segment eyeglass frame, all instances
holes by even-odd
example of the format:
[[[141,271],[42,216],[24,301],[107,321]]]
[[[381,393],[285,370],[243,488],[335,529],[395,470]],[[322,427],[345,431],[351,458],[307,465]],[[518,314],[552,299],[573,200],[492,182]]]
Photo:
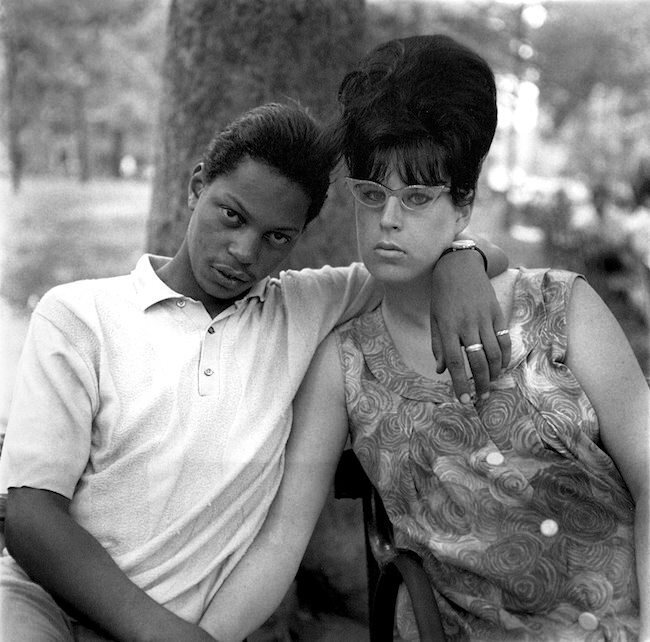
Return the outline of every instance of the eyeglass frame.
[[[365,179],[356,179],[352,177],[346,177],[345,182],[356,201],[365,207],[374,209],[383,208],[386,204],[391,196],[395,196],[402,207],[410,211],[420,211],[432,205],[443,193],[450,192],[451,188],[447,185],[436,185],[432,186],[420,185],[408,185],[400,188],[394,189],[389,188],[380,183]],[[378,188],[383,192],[386,198],[383,202],[375,204],[371,204],[361,201],[354,189],[356,185],[369,184]],[[421,190],[433,191],[432,200],[420,207],[413,207],[406,204],[403,199],[402,194],[407,190],[415,188]]]

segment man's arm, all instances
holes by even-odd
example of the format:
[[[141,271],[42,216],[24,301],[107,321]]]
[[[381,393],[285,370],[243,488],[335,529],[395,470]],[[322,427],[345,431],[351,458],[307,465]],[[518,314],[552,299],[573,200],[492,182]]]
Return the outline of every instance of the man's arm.
[[[213,639],[197,626],[187,623],[157,603],[128,579],[97,540],[71,518],[68,511],[69,500],[60,494],[45,490],[22,487],[9,489],[6,522],[6,544],[10,553],[32,579],[43,586],[65,608],[81,619],[117,640],[156,642],[186,640],[206,642]]]
[[[572,290],[567,318],[568,346],[566,363],[591,401],[599,420],[600,434],[604,448],[616,465],[635,501],[635,538],[636,567],[639,586],[641,624],[640,641],[650,642],[650,391],[634,354],[620,326],[605,304],[585,281],[577,279]]]
[[[262,625],[279,605],[294,578],[328,493],[347,435],[347,415],[344,400],[343,380],[334,335],[329,335],[320,346],[294,402],[293,426],[287,446],[283,481],[262,529],[245,555],[212,600],[200,624],[222,642],[240,640]]]
[[[489,271],[486,275],[483,259],[479,253],[473,250],[449,253],[439,259],[433,271],[431,315],[432,349],[438,363],[438,373],[448,368],[456,395],[464,403],[470,403],[470,386],[466,373],[462,347],[481,343],[484,350],[471,353],[469,360],[477,395],[484,397],[489,395],[489,382],[497,377],[510,361],[511,345],[509,334],[496,335],[497,331],[504,330],[508,327],[489,279],[505,271],[508,266],[508,258],[502,250],[485,239],[465,233],[461,237],[474,240],[487,257]]]

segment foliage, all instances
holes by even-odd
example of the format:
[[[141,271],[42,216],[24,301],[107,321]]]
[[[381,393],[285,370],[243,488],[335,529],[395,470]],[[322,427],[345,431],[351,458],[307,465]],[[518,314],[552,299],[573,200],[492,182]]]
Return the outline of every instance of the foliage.
[[[605,96],[608,109],[605,120],[619,126],[612,134],[623,142],[608,141],[596,165],[619,167],[626,152],[632,165],[649,148],[650,6],[644,0],[544,2],[548,17],[542,27],[532,30],[522,18],[522,3],[474,0],[380,3],[369,2],[366,7],[366,36],[344,37],[352,13],[330,11],[331,2],[240,0],[209,3],[202,19],[212,22],[220,42],[205,50],[206,62],[220,80],[215,100],[221,103],[226,119],[239,109],[273,97],[296,97],[322,117],[332,114],[333,78],[342,75],[341,58],[349,65],[358,53],[385,39],[419,33],[446,32],[482,52],[498,72],[531,77],[539,86],[546,138],[561,136],[565,146],[580,144],[569,164],[592,172],[590,141],[597,137],[584,129],[594,115],[594,96]],[[10,114],[5,114],[27,172],[75,171],[87,153],[88,172],[116,174],[120,155],[132,154],[143,167],[151,163],[161,79],[161,62],[169,0],[84,0],[5,0],[3,27],[5,47],[5,95]],[[531,48],[528,58],[520,55],[522,45]],[[185,14],[196,2],[183,2]],[[197,141],[205,138],[205,131],[196,134]],[[246,27],[255,17],[257,28]],[[188,68],[186,81],[195,77]],[[349,3],[361,7],[361,0]]]
[[[130,153],[143,159],[149,158],[153,119],[151,109],[159,90],[159,60],[163,38],[165,5],[157,0],[113,0],[110,4],[99,0],[58,0],[54,3],[44,0],[5,0],[4,39],[5,43],[7,92],[11,94],[8,108],[16,115],[10,122],[18,137],[25,167],[28,171],[39,172],[63,170],[66,158],[84,162],[80,157],[87,153],[99,172],[115,172],[113,152]],[[158,31],[159,37],[150,37]]]
[[[497,72],[507,80],[499,89],[505,106],[513,103],[516,79],[533,81],[539,89],[540,118],[536,150],[538,171],[581,176],[590,184],[605,181],[627,183],[650,158],[650,4],[641,0],[614,1],[610,0],[489,2],[481,0],[414,2],[384,3],[369,6],[369,40],[373,45],[390,37],[439,32],[449,34],[481,52]],[[542,8],[545,19],[542,24],[532,25],[525,10],[532,5]]]
[[[648,49],[650,37],[650,7],[645,2],[599,3],[594,8],[594,2],[549,4],[548,18],[542,28],[534,34],[533,44],[538,51],[539,86],[543,97],[553,108],[553,121],[555,129],[559,128],[569,115],[586,102],[596,85],[622,89],[630,99],[627,109],[634,110],[642,106],[639,99],[645,93],[645,109],[648,100],[650,56]]]

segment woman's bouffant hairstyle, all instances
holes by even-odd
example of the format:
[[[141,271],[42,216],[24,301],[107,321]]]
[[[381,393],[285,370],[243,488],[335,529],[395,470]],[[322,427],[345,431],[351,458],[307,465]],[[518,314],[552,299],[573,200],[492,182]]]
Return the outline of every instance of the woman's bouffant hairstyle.
[[[216,177],[232,172],[246,158],[262,162],[302,188],[310,200],[306,223],[314,219],[319,213],[325,201],[330,183],[330,175],[336,162],[337,154],[330,137],[325,135],[322,128],[303,108],[296,104],[269,103],[249,110],[216,134],[203,154],[204,180],[210,184]]]
[[[467,47],[445,35],[429,35],[393,40],[379,46],[365,57],[343,80],[339,92],[342,113],[332,131],[352,177],[382,181],[393,163],[405,184],[450,184],[452,201],[457,205],[472,204],[483,160],[490,149],[497,123],[496,86],[493,72],[484,59]]]

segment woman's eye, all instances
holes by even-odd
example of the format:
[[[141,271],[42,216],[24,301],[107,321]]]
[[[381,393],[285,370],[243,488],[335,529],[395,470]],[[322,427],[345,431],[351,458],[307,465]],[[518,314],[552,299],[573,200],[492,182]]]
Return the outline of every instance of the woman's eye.
[[[412,206],[417,207],[421,207],[425,205],[431,201],[431,198],[428,194],[420,192],[413,192],[407,195],[407,203]]]
[[[380,190],[372,189],[367,189],[363,191],[363,196],[367,201],[379,203],[383,202],[385,197],[384,193]]]

